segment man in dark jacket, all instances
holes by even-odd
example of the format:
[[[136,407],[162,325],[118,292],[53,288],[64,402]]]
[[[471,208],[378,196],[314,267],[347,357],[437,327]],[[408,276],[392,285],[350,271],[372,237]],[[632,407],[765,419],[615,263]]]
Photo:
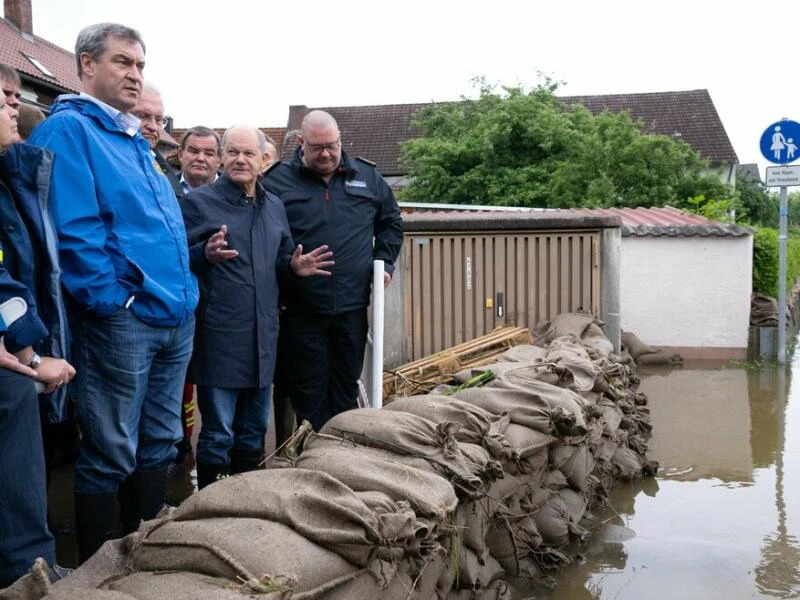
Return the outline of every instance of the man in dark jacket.
[[[333,265],[328,247],[322,246],[303,256],[301,246],[294,247],[283,206],[279,199],[265,192],[257,182],[266,142],[264,135],[256,127],[236,126],[226,131],[223,140],[223,175],[214,183],[192,191],[181,202],[190,247],[191,265],[200,283],[200,301],[196,315],[195,345],[188,376],[197,386],[198,405],[202,418],[197,450],[198,487],[203,488],[222,476],[256,469],[262,460],[264,438],[268,425],[278,330],[278,281],[310,276],[330,276],[325,269]]]
[[[389,284],[403,239],[400,211],[390,188],[372,163],[359,158],[354,159],[342,151],[341,135],[334,117],[323,111],[315,110],[306,115],[301,126],[301,145],[292,161],[278,163],[265,174],[261,184],[283,201],[295,242],[310,247],[326,244],[337,258],[332,278],[291,279],[282,291],[282,303],[287,307],[281,318],[281,366],[298,422],[307,419],[317,431],[334,415],[357,406],[358,379],[362,370],[367,332],[367,316],[374,259],[385,261],[384,286]]]

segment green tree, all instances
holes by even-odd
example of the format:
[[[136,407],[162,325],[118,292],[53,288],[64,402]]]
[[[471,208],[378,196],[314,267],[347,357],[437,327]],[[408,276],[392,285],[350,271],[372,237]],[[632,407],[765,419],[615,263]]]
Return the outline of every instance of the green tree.
[[[417,113],[415,123],[422,135],[403,144],[403,160],[410,169],[411,183],[402,193],[402,199],[463,204],[487,204],[540,207],[672,206],[689,207],[691,199],[701,195],[713,202],[733,198],[733,191],[712,174],[706,173],[707,163],[685,143],[665,136],[643,133],[642,125],[627,114],[605,112],[595,117],[581,105],[566,106],[554,94],[558,86],[547,78],[535,88],[505,87],[497,89],[478,79],[479,99],[453,103],[428,105]]]

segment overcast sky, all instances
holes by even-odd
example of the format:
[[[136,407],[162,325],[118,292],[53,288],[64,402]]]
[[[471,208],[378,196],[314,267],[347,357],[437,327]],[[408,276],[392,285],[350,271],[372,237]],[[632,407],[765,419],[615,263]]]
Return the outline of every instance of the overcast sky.
[[[73,51],[76,34],[83,26],[100,21],[115,21],[135,27],[143,34],[147,48],[145,76],[162,90],[167,110],[179,128],[202,124],[221,128],[238,122],[285,127],[289,104],[316,106],[387,104],[453,100],[475,94],[470,80],[477,75],[502,84],[535,86],[540,71],[563,83],[559,95],[599,94],[708,89],[741,163],[758,162],[763,176],[766,161],[760,155],[758,141],[767,126],[784,117],[800,122],[800,67],[796,58],[800,44],[800,0],[780,0],[767,3],[702,0],[659,2],[616,0],[529,1],[409,0],[394,2],[351,0],[328,1],[156,0],[33,0],[34,33]]]

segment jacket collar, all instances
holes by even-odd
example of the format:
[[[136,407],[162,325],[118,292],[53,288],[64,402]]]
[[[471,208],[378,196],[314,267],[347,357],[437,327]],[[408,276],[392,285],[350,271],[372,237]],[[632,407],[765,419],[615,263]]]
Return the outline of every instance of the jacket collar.
[[[302,151],[302,146],[298,146],[291,164],[293,168],[297,170],[300,175],[316,178],[322,180],[321,175],[304,165],[302,161],[303,152]],[[342,149],[340,163],[333,177],[339,174],[347,176],[359,173],[359,169],[355,163],[346,152]]]
[[[220,192],[224,199],[235,205],[245,205],[246,201],[250,201],[245,195],[243,190],[240,186],[229,179],[227,175],[223,173],[218,179],[208,186],[215,186]],[[263,201],[265,193],[258,180],[256,183],[256,197],[255,201]]]

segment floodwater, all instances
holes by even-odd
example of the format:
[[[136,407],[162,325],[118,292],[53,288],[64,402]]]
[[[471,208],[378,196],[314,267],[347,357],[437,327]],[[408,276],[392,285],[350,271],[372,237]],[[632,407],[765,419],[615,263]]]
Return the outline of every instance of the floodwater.
[[[640,367],[641,389],[648,395],[653,427],[648,456],[660,462],[658,477],[641,482],[616,486],[609,499],[609,508],[592,515],[592,540],[587,544],[573,549],[583,558],[553,577],[552,590],[518,588],[517,598],[568,600],[691,599],[800,598],[800,364],[800,354],[795,354],[789,369],[723,365],[719,363],[687,363],[677,368]]]

